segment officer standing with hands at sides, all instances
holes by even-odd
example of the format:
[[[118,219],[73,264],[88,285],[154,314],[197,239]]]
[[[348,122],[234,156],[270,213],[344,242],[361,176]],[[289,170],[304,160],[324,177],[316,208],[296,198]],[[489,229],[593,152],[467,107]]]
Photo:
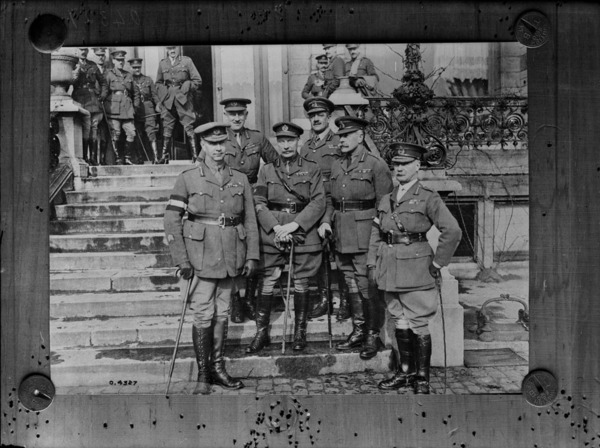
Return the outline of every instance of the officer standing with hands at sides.
[[[273,287],[281,275],[286,259],[286,250],[294,243],[293,266],[294,292],[294,312],[295,322],[294,329],[293,350],[302,352],[306,347],[306,336],[309,300],[308,279],[315,275],[321,264],[322,244],[316,229],[326,208],[325,192],[320,169],[316,163],[303,158],[297,153],[299,138],[303,132],[302,128],[292,123],[281,122],[273,126],[280,156],[275,162],[266,164],[261,169],[254,190],[254,200],[260,229],[261,251],[261,264],[264,274],[261,290],[257,300],[256,313],[256,322],[257,332],[253,340],[246,349],[246,353],[257,353],[270,344],[269,327]]]
[[[179,54],[179,47],[173,46],[166,46],[167,57],[160,61],[156,78],[156,82],[159,104],[157,108],[161,115],[163,130],[163,153],[159,163],[168,165],[169,157],[169,151],[172,140],[172,135],[175,124],[178,118],[187,136],[192,150],[192,162],[196,161],[198,154],[193,125],[196,119],[193,102],[193,92],[200,88],[202,81],[201,77],[191,58]]]
[[[230,126],[227,132],[227,138],[224,142],[226,163],[233,168],[238,170],[247,175],[249,181],[253,186],[256,182],[261,161],[268,163],[275,161],[279,156],[276,150],[265,136],[257,130],[250,129],[245,126],[248,115],[247,105],[252,101],[244,98],[227,98],[219,103],[224,106],[224,114],[225,120]],[[241,299],[237,286],[233,294],[232,303],[231,318],[234,323],[243,323],[245,316],[252,320],[255,318],[256,298],[256,291],[259,275],[246,279],[245,294]]]
[[[387,308],[395,325],[395,335],[400,356],[398,369],[393,377],[377,384],[380,389],[389,390],[404,388],[413,388],[415,394],[428,394],[431,351],[431,338],[427,324],[436,314],[438,293],[435,284],[441,268],[448,265],[461,239],[460,227],[438,193],[422,184],[418,179],[422,156],[427,151],[421,146],[409,143],[393,143],[390,148],[390,156],[393,167],[393,174],[399,185],[380,201],[371,234],[367,264],[369,269],[369,281],[384,292]],[[428,242],[426,234],[434,224],[441,233],[435,254]]]
[[[73,87],[72,98],[81,104],[91,115],[84,117],[82,129],[83,137],[83,151],[84,159],[91,165],[97,165],[97,142],[98,128],[103,118],[101,104],[105,99],[108,93],[107,83],[96,63],[87,59],[87,56],[89,51],[87,47],[82,47],[78,49],[78,55],[79,59],[73,71]]]
[[[145,135],[150,143],[154,156],[153,163],[157,164],[159,159],[157,143],[157,135],[159,127],[156,113],[160,111],[159,102],[156,87],[151,78],[142,74],[141,70],[143,58],[133,58],[128,61],[132,69],[133,79],[140,96],[140,107],[136,109],[136,120],[144,130]]]
[[[313,97],[321,97],[323,96],[325,80],[325,75],[328,65],[328,58],[326,54],[321,54],[315,57],[317,64],[317,71],[310,74],[304,87],[301,93],[302,97],[306,99]]]
[[[134,86],[132,74],[123,69],[126,51],[121,50],[117,50],[110,53],[114,62],[114,66],[105,72],[105,78],[108,85],[108,89],[109,93],[104,103],[104,106],[111,129],[111,133],[115,155],[115,162],[118,166],[123,164],[123,160],[121,156],[124,152],[125,164],[129,165],[133,164],[131,157],[134,152],[135,140],[136,132],[134,122],[134,110],[138,107],[140,103],[138,90]],[[125,147],[122,153],[119,148],[119,141],[122,130],[125,130],[126,138]]]
[[[200,135],[203,158],[194,167],[184,171],[178,176],[164,215],[165,232],[174,264],[178,266],[184,279],[190,279],[195,275],[199,279],[196,287],[191,293],[190,308],[193,312],[192,339],[198,367],[197,385],[194,394],[205,394],[210,392],[210,384],[216,384],[228,389],[238,389],[243,387],[243,382],[229,376],[225,369],[224,350],[227,333],[230,302],[235,278],[240,275],[253,276],[259,257],[258,231],[251,187],[246,176],[225,164],[225,150],[223,142],[227,137],[227,123],[206,123],[194,130]]]
[[[363,346],[360,355],[361,359],[369,359],[375,357],[381,345],[379,333],[385,319],[384,306],[378,294],[370,294],[367,276],[367,255],[373,219],[376,215],[376,209],[382,197],[392,191],[393,186],[390,171],[386,163],[380,158],[370,153],[364,145],[365,129],[368,124],[367,120],[345,115],[334,120],[340,137],[340,150],[343,157],[333,162],[331,176],[331,203],[323,220],[325,231],[331,232],[333,224],[337,267],[343,272],[349,292],[349,298],[353,329],[347,340],[336,345],[337,350],[348,350]]]
[[[337,44],[323,44],[323,47],[328,59],[328,65],[325,74],[325,80],[323,96],[327,98],[340,86],[340,78],[345,76],[345,62],[343,58],[336,53]]]
[[[335,134],[330,127],[330,119],[335,106],[328,98],[308,98],[303,105],[311,125],[311,134],[300,150],[301,156],[318,164],[321,170],[327,199],[330,203],[331,188],[330,187],[331,169],[333,162],[342,156],[339,149],[340,143],[340,136]],[[309,318],[317,318],[327,314],[328,298],[328,289],[330,285],[325,284],[325,264],[328,260],[324,260],[316,276],[316,281],[319,292],[319,301],[312,307]],[[337,317],[341,320],[349,318],[350,314],[347,289],[341,271],[337,270],[340,295],[340,304]],[[331,235],[327,230],[328,224],[321,223],[318,229],[319,236],[324,240]]]
[[[106,159],[108,143],[111,137],[108,124],[106,118],[104,119],[100,121],[98,125],[97,138],[99,145],[100,158],[99,163],[101,165],[106,165],[107,161]],[[112,64],[106,61],[106,48],[102,47],[93,47],[92,50],[97,60],[96,64],[104,79],[104,72],[110,68],[111,68]]]

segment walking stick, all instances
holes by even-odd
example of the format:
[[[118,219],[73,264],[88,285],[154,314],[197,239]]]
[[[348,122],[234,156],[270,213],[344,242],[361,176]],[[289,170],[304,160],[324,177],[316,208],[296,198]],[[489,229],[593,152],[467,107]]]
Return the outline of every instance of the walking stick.
[[[325,260],[324,259],[325,265],[325,285],[327,293],[327,318],[328,330],[329,344],[330,350],[332,347],[332,333],[331,320],[332,298],[330,284],[331,272],[330,259],[330,250],[329,237],[327,236],[325,240],[324,252]]]
[[[138,127],[135,123],[135,120],[134,122],[134,126],[136,130],[136,134],[138,138],[143,150],[146,157],[149,162],[150,160],[150,159],[147,152],[139,131]]]
[[[100,107],[101,105],[104,117],[109,129],[109,136],[113,149],[115,156],[118,154],[116,148],[115,143],[112,137],[112,131],[111,126],[106,113],[103,102],[100,102]]]
[[[445,319],[443,306],[442,291],[442,275],[440,271],[435,279],[436,288],[437,288],[440,300],[440,307],[442,322],[443,343],[444,359],[444,394],[446,393],[447,385],[447,359],[446,336]]]
[[[198,283],[193,281],[197,278],[194,276],[188,280],[186,289],[183,297],[182,304],[182,308],[180,320],[174,350],[172,357],[168,376],[168,380],[165,393],[168,397],[168,393],[172,376],[174,369],[175,361],[177,353],[181,335],[188,301],[190,293],[192,289],[192,283]]]
[[[287,294],[285,302],[284,320],[283,327],[283,335],[282,350],[282,354],[285,354],[285,347],[287,331],[287,319],[289,312],[289,305],[291,286],[291,281],[293,274],[293,264],[294,246],[294,242],[292,238],[291,244],[288,273],[287,288]]]

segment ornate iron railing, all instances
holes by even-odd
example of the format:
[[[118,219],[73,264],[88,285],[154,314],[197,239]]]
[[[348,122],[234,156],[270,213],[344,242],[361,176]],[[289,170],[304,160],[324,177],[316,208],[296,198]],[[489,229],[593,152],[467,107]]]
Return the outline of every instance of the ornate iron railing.
[[[430,168],[443,167],[453,162],[446,160],[447,148],[496,149],[506,150],[517,149],[527,149],[528,123],[527,98],[519,97],[435,97],[428,101],[427,106],[421,109],[418,114],[414,114],[414,109],[400,104],[394,97],[378,98],[370,97],[368,106],[364,106],[359,113],[371,122],[367,131],[385,158],[387,146],[393,141],[413,141],[415,134],[428,149],[426,160]]]

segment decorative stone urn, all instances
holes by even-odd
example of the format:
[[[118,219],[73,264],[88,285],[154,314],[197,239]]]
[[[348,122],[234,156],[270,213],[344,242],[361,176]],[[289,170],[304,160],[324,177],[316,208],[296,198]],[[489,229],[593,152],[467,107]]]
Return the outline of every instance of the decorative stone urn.
[[[63,51],[59,51],[51,54],[51,79],[50,81],[53,88],[51,93],[52,99],[69,98],[68,90],[72,83],[73,71],[77,62],[78,58],[72,54]]]
[[[349,81],[349,77],[340,77],[340,86],[333,92],[329,98],[336,106],[357,106],[368,105],[369,101],[366,99],[352,87],[350,85]]]

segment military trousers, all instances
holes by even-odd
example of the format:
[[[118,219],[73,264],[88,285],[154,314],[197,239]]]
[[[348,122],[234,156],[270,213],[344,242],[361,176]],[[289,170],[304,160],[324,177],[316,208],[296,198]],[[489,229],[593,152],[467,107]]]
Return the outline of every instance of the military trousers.
[[[194,137],[193,127],[196,117],[192,101],[188,100],[185,104],[182,104],[177,101],[174,101],[173,106],[170,110],[165,107],[162,108],[161,115],[163,130],[163,137],[171,137],[173,132],[174,127],[177,121],[177,116],[179,117],[179,121],[183,127],[185,134]]]
[[[293,267],[294,271],[294,278],[312,278],[318,271],[322,261],[322,252],[318,251],[319,252],[306,252],[294,253]],[[264,252],[261,255],[261,259],[260,268],[264,275],[268,276],[272,274],[276,268],[289,264],[289,252],[280,252],[276,253]]]
[[[231,277],[221,279],[199,278],[198,282],[194,290],[190,291],[189,309],[193,312],[193,322],[195,327],[202,328],[209,328],[212,320],[219,318],[228,318],[231,301],[231,297],[235,279]]]
[[[416,335],[426,335],[430,333],[428,326],[430,320],[435,316],[437,309],[437,303],[438,293],[436,288],[425,290],[401,292],[391,292],[385,291],[385,300],[387,309],[397,329],[406,329],[406,324]]]
[[[99,125],[103,118],[102,112],[91,112],[89,116],[85,115],[82,124],[82,133],[84,139],[88,139],[97,140],[98,133],[98,129]]]
[[[125,131],[127,141],[132,143],[135,139],[136,131],[135,126],[133,120],[125,120],[109,118],[111,130],[112,137],[114,141],[118,141],[121,134],[122,130]]]
[[[335,257],[337,268],[341,271],[344,276],[345,281],[348,286],[350,292],[357,292],[359,291],[365,300],[369,300],[369,294],[367,270],[367,253],[342,253],[336,252]]]

